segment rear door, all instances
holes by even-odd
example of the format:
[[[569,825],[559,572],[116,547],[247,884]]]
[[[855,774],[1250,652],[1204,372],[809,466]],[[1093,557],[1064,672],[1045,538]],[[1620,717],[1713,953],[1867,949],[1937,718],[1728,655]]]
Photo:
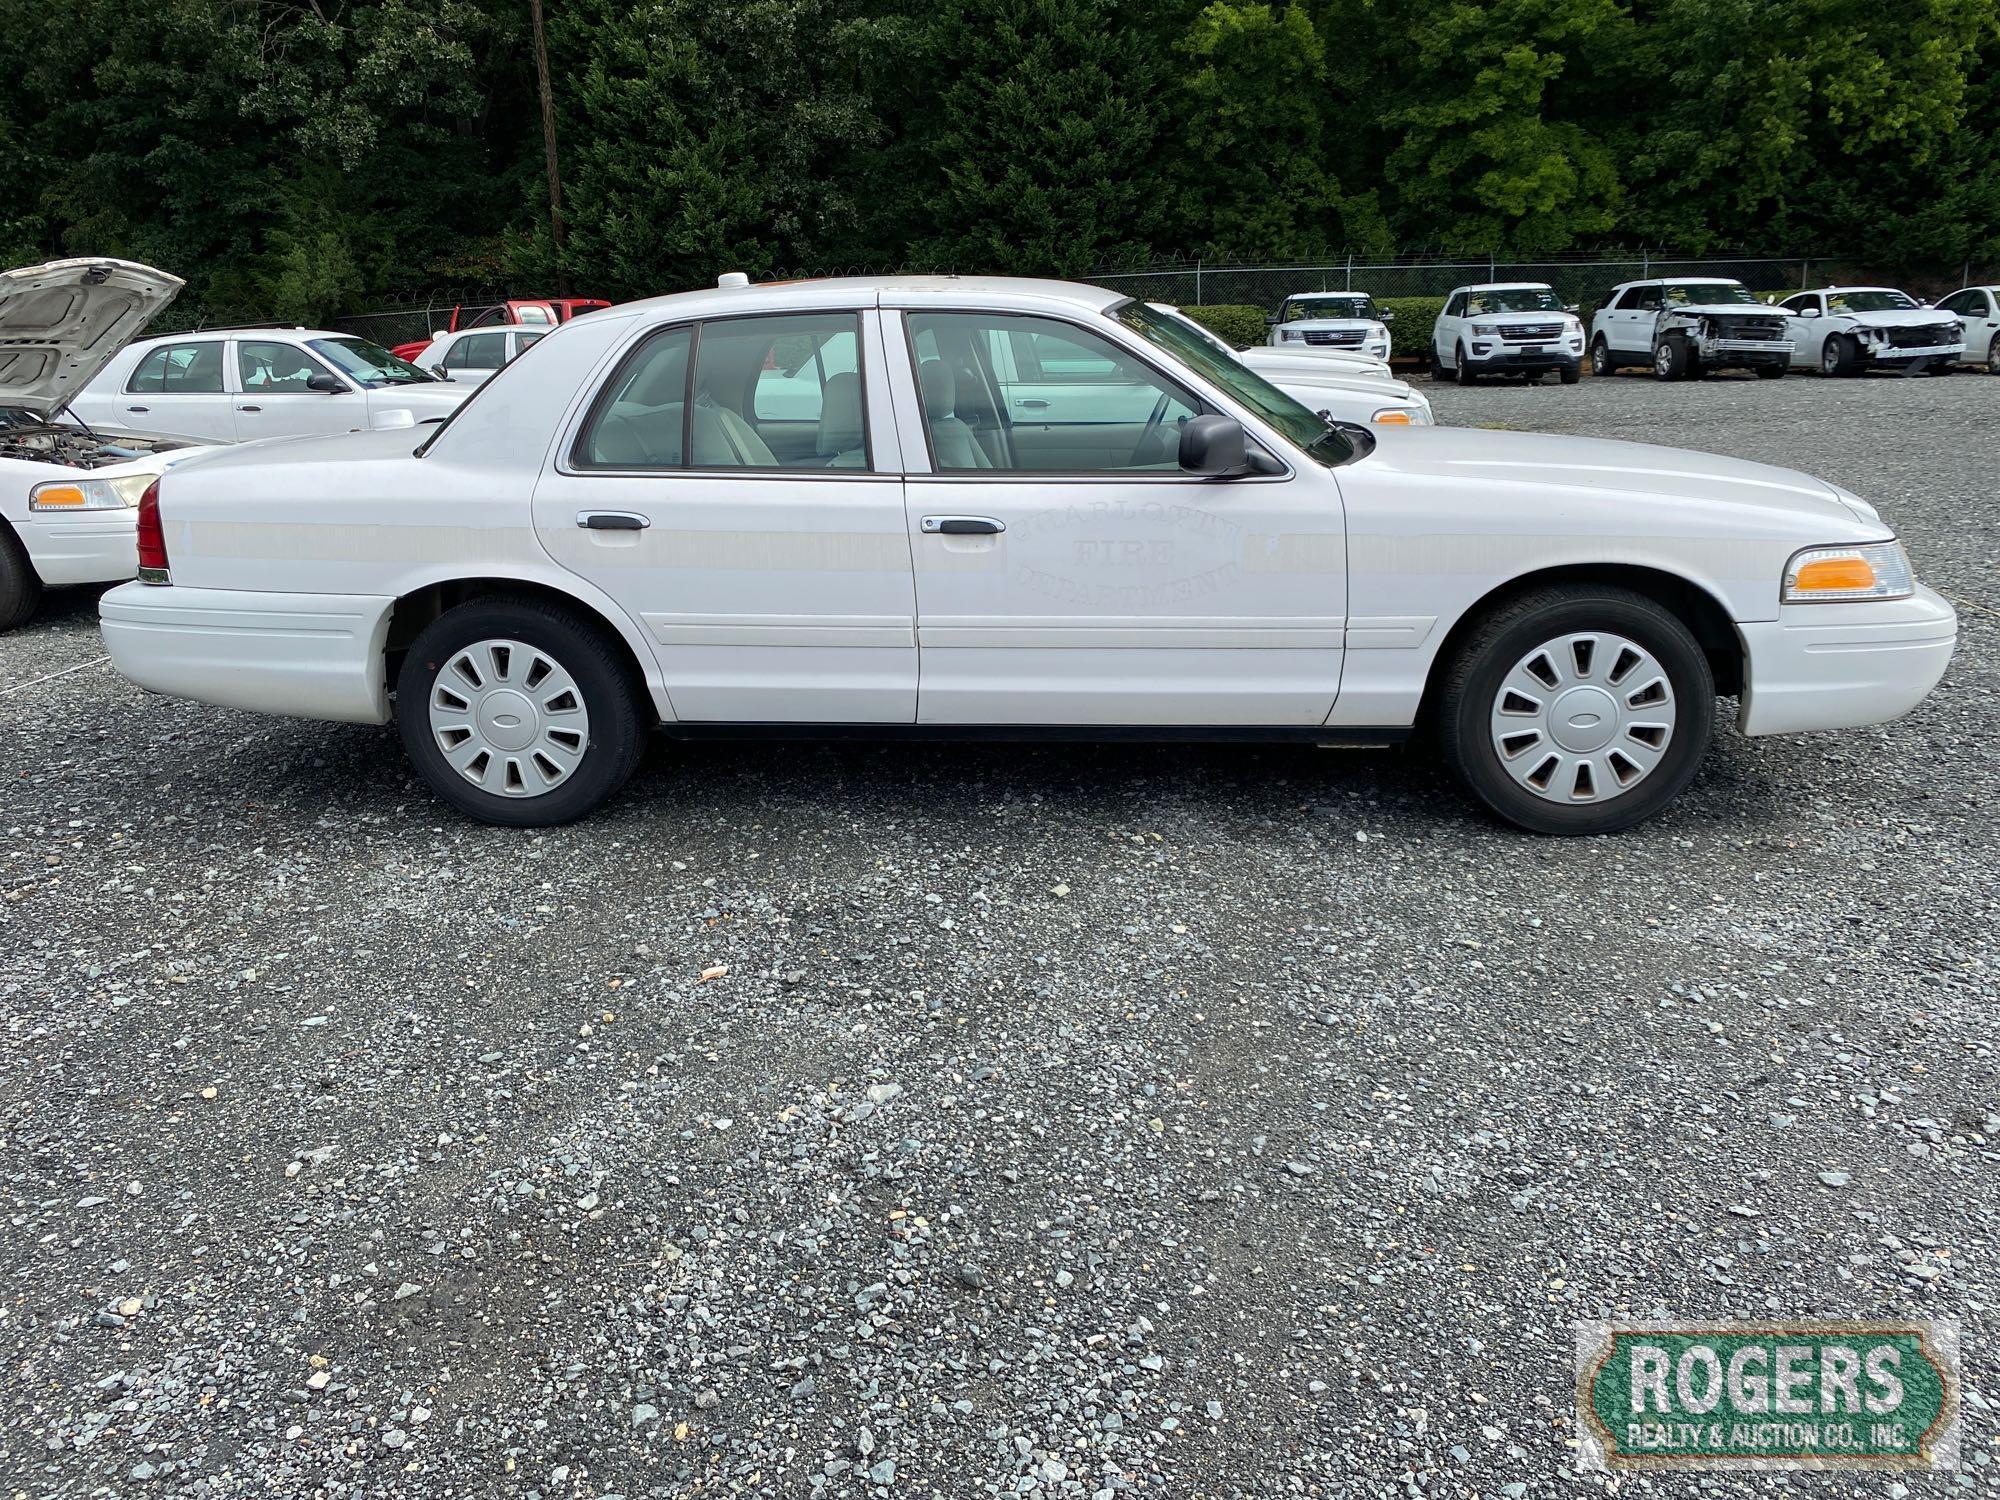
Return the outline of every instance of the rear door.
[[[649,633],[678,719],[738,723],[909,723],[915,718],[917,682],[914,585],[904,517],[900,454],[881,371],[879,326],[874,310],[840,307],[679,322],[638,332],[582,415],[535,492],[536,531],[550,555],[612,596]],[[817,351],[828,368],[859,373],[846,398],[814,418],[814,452],[806,453],[795,379]],[[784,387],[758,391],[769,373],[789,370]]]
[[[474,385],[483,382],[507,362],[510,332],[501,330],[485,330],[458,335],[440,363],[439,369],[456,383]]]
[[[114,408],[101,419],[132,428],[217,441],[234,441],[238,435],[233,399],[225,389],[225,340],[214,338],[161,345],[145,353],[134,368]]]

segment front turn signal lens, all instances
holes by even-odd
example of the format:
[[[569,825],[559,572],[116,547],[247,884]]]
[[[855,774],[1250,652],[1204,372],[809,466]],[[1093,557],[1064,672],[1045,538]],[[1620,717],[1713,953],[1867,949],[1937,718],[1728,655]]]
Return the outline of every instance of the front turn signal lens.
[[[31,493],[30,503],[32,509],[42,510],[82,509],[88,506],[88,498],[82,487],[72,484],[43,484],[35,487]]]
[[[1913,594],[1914,582],[1908,558],[1899,541],[1890,541],[1857,547],[1831,547],[1807,549],[1793,556],[1785,571],[1782,598],[1784,603],[1841,602],[1903,598]]]
[[[1373,416],[1373,422],[1380,425],[1412,425],[1412,418],[1407,410],[1392,408],[1377,411]]]

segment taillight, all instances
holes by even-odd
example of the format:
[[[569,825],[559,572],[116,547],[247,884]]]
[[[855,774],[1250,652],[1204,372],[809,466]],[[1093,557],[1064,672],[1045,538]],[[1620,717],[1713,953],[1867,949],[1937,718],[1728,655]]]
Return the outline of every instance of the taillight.
[[[137,509],[138,578],[141,582],[152,584],[170,584],[169,563],[159,511],[160,482],[157,478],[142,492]]]

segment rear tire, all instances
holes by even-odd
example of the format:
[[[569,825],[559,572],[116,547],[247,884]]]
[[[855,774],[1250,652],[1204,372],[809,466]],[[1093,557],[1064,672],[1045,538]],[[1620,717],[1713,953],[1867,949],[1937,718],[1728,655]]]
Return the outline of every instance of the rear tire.
[[[1571,361],[1559,367],[1560,382],[1564,385],[1574,385],[1579,383],[1581,377],[1580,362],[1576,361]]]
[[[1619,366],[1615,357],[1610,350],[1604,336],[1600,334],[1593,340],[1590,355],[1593,376],[1601,377],[1615,374]]]
[[[1454,378],[1457,385],[1466,386],[1474,384],[1476,377],[1471,370],[1464,346],[1462,342],[1455,346]]]
[[[10,631],[26,623],[35,613],[41,602],[44,586],[27,555],[24,547],[10,525],[0,519],[0,632]]]
[[[1636,592],[1605,585],[1558,585],[1517,598],[1479,621],[1445,668],[1438,687],[1438,728],[1444,757],[1472,794],[1496,815],[1528,831],[1564,835],[1604,834],[1631,826],[1663,809],[1692,781],[1707,750],[1715,714],[1715,684],[1705,654],[1685,625],[1662,605]]]
[[[397,720],[406,751],[422,779],[445,801],[476,820],[501,826],[542,827],[573,821],[599,806],[629,779],[644,749],[640,703],[622,653],[600,625],[577,612],[531,600],[496,599],[471,602],[448,611],[422,630],[407,652],[397,678]]]
[[[1451,379],[1450,371],[1441,354],[1433,347],[1429,360],[1428,374],[1431,381],[1443,383]]]

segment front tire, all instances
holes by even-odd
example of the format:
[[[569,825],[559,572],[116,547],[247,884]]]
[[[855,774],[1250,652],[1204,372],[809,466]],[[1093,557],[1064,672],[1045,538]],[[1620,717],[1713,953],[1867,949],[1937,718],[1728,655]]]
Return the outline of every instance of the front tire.
[[[10,631],[26,623],[35,613],[41,602],[44,586],[18,537],[6,521],[0,519],[0,632]]]
[[[1843,377],[1854,372],[1858,347],[1849,335],[1837,334],[1828,338],[1823,346],[1821,358],[1822,373],[1829,377]]]
[[[1782,378],[1787,372],[1787,366],[1783,363],[1762,363],[1755,367],[1757,378],[1769,380]]]
[[[1469,386],[1474,384],[1476,377],[1470,367],[1465,348],[1462,342],[1455,346],[1454,380],[1459,386]]]
[[[1987,373],[1991,375],[2000,375],[2000,334],[1996,334],[1989,346],[1987,357]]]
[[[1564,385],[1574,385],[1579,383],[1581,377],[1580,362],[1572,361],[1559,366],[1560,381]]]
[[[1438,724],[1445,759],[1475,797],[1498,816],[1528,831],[1564,835],[1606,834],[1636,824],[1670,804],[1696,774],[1710,740],[1715,711],[1713,678],[1706,657],[1686,626],[1671,612],[1645,595],[1611,586],[1563,585],[1536,591],[1500,607],[1476,625],[1445,670],[1438,694]]]
[[[406,751],[420,776],[442,799],[478,821],[512,827],[544,827],[572,821],[594,809],[625,784],[644,749],[638,697],[618,648],[599,625],[574,611],[528,599],[471,602],[444,613],[421,632],[406,653],[397,680],[397,719]]]
[[[1693,361],[1684,339],[1670,334],[1656,344],[1654,352],[1654,367],[1657,378],[1667,381],[1676,381],[1688,378],[1692,372]]]

